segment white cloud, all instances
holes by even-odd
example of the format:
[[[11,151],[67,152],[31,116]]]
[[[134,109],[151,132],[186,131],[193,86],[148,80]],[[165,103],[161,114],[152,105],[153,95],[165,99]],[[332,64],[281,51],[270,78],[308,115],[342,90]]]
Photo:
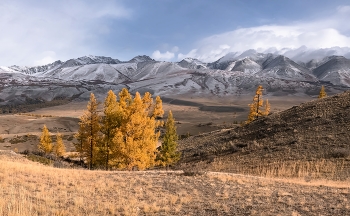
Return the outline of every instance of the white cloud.
[[[163,53],[162,53],[158,50],[157,50],[153,52],[151,56],[154,59],[159,60],[163,60],[168,61],[174,58],[175,54],[172,52],[167,51]]]
[[[175,46],[174,46],[171,51],[174,53],[178,52],[179,51],[179,47]]]
[[[35,65],[44,65],[54,62],[56,59],[56,53],[53,51],[46,51],[41,54],[41,56],[43,56],[39,61],[38,59],[35,63]]]
[[[37,64],[59,59],[64,60],[83,55],[96,53],[100,36],[110,32],[110,22],[106,22],[106,19],[129,19],[133,12],[119,4],[118,1],[107,1],[102,4],[98,1],[86,0],[79,0],[71,1],[67,0],[57,1],[50,0],[46,1],[30,0],[26,1],[16,0],[2,0],[0,4],[0,65],[10,65],[14,64],[31,66]],[[42,54],[48,50],[55,50],[56,56]]]
[[[186,54],[180,53],[177,55],[179,60],[185,57],[191,57],[199,59],[206,62],[211,62],[216,60],[230,52],[242,52],[249,49],[266,50],[273,47],[279,50],[285,48],[296,49],[302,46],[305,46],[311,49],[322,48],[329,48],[337,46],[342,47],[350,47],[350,38],[345,32],[350,29],[346,23],[348,22],[350,15],[350,6],[337,7],[337,13],[333,17],[329,17],[323,20],[310,21],[294,23],[287,25],[266,25],[248,28],[240,28],[236,30],[210,36],[201,40],[196,43],[196,48]]]
[[[339,6],[337,9],[338,12],[348,14],[346,13],[350,13],[350,6],[344,5],[346,6]]]

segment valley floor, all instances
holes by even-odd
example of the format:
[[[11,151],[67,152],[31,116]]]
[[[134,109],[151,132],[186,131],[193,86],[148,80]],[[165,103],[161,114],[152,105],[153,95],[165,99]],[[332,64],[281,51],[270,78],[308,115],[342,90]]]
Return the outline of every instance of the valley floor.
[[[68,104],[38,109],[38,110],[20,115],[16,114],[12,114],[0,115],[0,136],[5,139],[0,142],[0,150],[13,150],[17,149],[20,152],[27,150],[32,151],[36,149],[43,126],[45,123],[51,133],[59,132],[64,135],[63,140],[69,152],[74,150],[72,136],[78,129],[78,124],[79,118],[86,109],[87,101],[82,102],[72,102]],[[164,98],[163,107],[165,114],[165,118],[169,110],[172,110],[176,121],[177,131],[178,135],[185,135],[187,134],[196,135],[224,128],[233,127],[246,120],[248,113],[248,105],[254,96],[246,96],[231,98],[232,97],[221,98],[212,96],[210,97],[193,97],[184,95],[173,98]],[[298,97],[294,96],[280,97],[269,96],[268,98],[271,104],[271,112],[277,112],[313,99],[310,97]]]
[[[44,166],[27,160],[21,156],[9,151],[0,151],[0,215],[350,215],[350,182],[306,182],[302,179],[290,180],[272,179],[224,173],[193,173],[177,171],[114,172],[61,169]]]

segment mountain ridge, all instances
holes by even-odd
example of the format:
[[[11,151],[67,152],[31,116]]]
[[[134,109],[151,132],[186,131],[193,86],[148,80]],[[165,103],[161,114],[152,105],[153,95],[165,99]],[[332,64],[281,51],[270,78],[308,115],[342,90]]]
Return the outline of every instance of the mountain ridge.
[[[31,68],[15,66],[7,67],[0,67],[0,85],[3,89],[0,93],[0,105],[5,104],[9,101],[24,101],[28,98],[43,98],[42,87],[48,85],[57,86],[51,89],[52,93],[44,96],[45,100],[52,100],[58,97],[73,97],[72,93],[59,90],[59,86],[66,89],[67,83],[71,83],[67,89],[82,99],[86,99],[89,92],[94,92],[98,91],[102,94],[109,89],[127,88],[132,92],[138,91],[143,92],[148,91],[153,94],[165,96],[188,95],[214,95],[219,97],[238,96],[253,93],[258,85],[264,85],[265,94],[273,96],[283,96],[291,94],[302,94],[310,96],[314,96],[318,94],[321,85],[325,85],[329,94],[335,94],[350,88],[350,60],[342,56],[329,56],[321,60],[316,60],[303,64],[299,64],[286,56],[269,53],[259,53],[255,50],[249,50],[241,54],[233,53],[212,63],[205,63],[193,58],[186,58],[178,62],[157,61],[146,55],[135,57],[128,61],[121,61],[110,57],[98,56],[85,56],[65,61],[56,61],[50,64]],[[15,94],[10,92],[16,90]]]

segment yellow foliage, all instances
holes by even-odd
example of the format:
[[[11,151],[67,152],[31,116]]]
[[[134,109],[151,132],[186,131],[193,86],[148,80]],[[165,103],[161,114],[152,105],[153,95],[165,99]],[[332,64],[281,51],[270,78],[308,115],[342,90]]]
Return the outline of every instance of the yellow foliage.
[[[262,91],[264,90],[262,86],[260,85],[259,85],[256,91],[256,93],[253,99],[253,103],[248,105],[250,108],[250,109],[246,123],[247,124],[256,119],[260,116],[266,116],[269,114],[270,110],[270,105],[267,99],[265,104],[262,102],[264,102],[262,98]],[[264,110],[261,109],[261,107],[264,107]]]
[[[160,117],[160,118],[163,117],[164,112],[162,106],[162,101],[160,97],[158,95],[156,98],[156,102],[154,106],[153,115],[153,117],[157,118]]]
[[[104,166],[106,170],[108,170],[110,166],[110,162],[111,158],[113,161],[113,156],[112,152],[114,148],[113,138],[115,134],[115,129],[118,125],[118,107],[117,98],[113,91],[111,89],[108,93],[106,98],[104,102],[104,115],[102,119],[101,130],[101,131],[103,135],[103,146],[100,147],[100,162],[105,165]]]
[[[263,115],[266,116],[270,113],[270,105],[268,101],[268,99],[266,99],[266,101],[264,105],[264,108]]]
[[[42,130],[42,135],[40,137],[40,143],[38,145],[38,149],[46,154],[48,154],[52,152],[52,147],[53,149],[52,142],[52,141],[48,130],[45,124]]]
[[[322,98],[327,97],[327,94],[325,90],[325,87],[322,85],[318,98]]]
[[[59,157],[63,156],[66,152],[66,149],[62,139],[62,135],[59,133],[57,133],[56,136],[57,139],[56,144],[53,149],[54,154],[58,157]]]
[[[103,167],[107,170],[113,168],[126,169],[130,170],[136,167],[141,170],[154,166],[157,151],[156,148],[160,133],[155,130],[163,123],[154,119],[163,114],[161,97],[157,97],[154,104],[151,93],[146,92],[143,99],[137,91],[134,98],[125,87],[117,96],[110,90],[104,102],[103,116],[99,116],[97,112],[97,104],[95,99],[92,94],[88,105],[88,109],[81,118],[79,123],[80,127],[78,132],[75,136],[79,142],[74,144],[81,156],[81,160],[86,159],[90,167]]]
[[[130,170],[136,167],[141,170],[154,166],[156,154],[156,147],[160,133],[155,133],[156,123],[154,117],[148,115],[150,110],[145,109],[150,106],[143,104],[144,101],[150,101],[147,99],[143,101],[139,93],[137,92],[129,106],[123,107],[124,109],[123,123],[116,130],[116,134],[113,140],[116,146],[114,164],[120,168]]]

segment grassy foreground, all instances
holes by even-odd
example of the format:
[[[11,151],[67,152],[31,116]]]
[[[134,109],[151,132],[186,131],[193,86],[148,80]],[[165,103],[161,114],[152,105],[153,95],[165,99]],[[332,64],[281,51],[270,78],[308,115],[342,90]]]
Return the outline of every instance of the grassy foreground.
[[[350,190],[348,182],[306,182],[302,179],[273,179],[232,174],[211,172],[194,175],[180,171],[111,172],[64,169],[49,167],[29,161],[17,155],[0,155],[0,215],[245,215],[350,215]]]

